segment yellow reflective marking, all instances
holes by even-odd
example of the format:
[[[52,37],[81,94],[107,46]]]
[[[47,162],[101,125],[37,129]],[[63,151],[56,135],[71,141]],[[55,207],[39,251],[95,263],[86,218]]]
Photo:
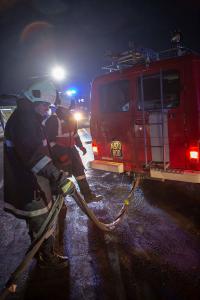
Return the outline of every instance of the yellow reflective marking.
[[[65,193],[70,189],[71,189],[73,184],[71,183],[73,182],[69,182],[65,184],[62,188],[63,193]]]
[[[130,204],[128,199],[125,199],[124,202],[124,204],[128,206]]]

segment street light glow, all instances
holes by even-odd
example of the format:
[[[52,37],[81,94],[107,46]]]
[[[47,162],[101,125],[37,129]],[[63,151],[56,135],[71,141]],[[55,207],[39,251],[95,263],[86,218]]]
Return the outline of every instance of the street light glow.
[[[52,70],[51,74],[54,79],[60,81],[64,79],[66,75],[66,74],[65,70],[61,67],[59,66],[55,66]]]

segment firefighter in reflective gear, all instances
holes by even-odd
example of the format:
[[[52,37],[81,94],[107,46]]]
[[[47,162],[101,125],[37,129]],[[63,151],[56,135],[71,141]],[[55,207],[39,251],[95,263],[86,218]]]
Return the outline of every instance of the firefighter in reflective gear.
[[[42,123],[44,117],[49,109],[49,105],[55,101],[56,97],[56,90],[53,84],[49,80],[33,83],[23,94],[23,97],[17,101],[17,107],[9,119],[5,127],[4,150],[4,198],[5,204],[4,209],[18,217],[26,220],[29,228],[29,234],[32,240],[34,239],[46,218],[51,207],[53,199],[52,194],[55,193],[70,194],[74,189],[74,185],[67,177],[65,173],[57,169],[53,163]],[[43,243],[37,255],[39,266],[58,269],[66,267],[68,263],[67,258],[56,255],[53,250],[54,239],[52,233]]]
[[[86,150],[83,146],[77,130],[77,123],[70,111],[71,102],[70,99],[64,96],[57,93],[57,97],[56,104],[57,108],[55,113],[54,113],[46,120],[45,124],[46,132],[48,139],[50,143],[52,156],[57,167],[63,170],[68,172],[74,176],[77,182],[81,192],[84,198],[87,203],[101,200],[101,196],[96,196],[91,190],[87,181],[82,161],[76,147],[78,147],[82,152],[84,156],[86,154]]]

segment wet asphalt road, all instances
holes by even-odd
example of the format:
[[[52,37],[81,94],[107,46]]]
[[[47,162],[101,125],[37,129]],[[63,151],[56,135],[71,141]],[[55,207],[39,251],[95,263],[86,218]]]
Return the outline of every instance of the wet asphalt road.
[[[2,160],[3,154],[3,145],[0,139],[0,159],[1,157],[0,162],[0,189],[2,189],[3,185],[3,158]],[[0,138],[1,140],[1,135]]]
[[[130,204],[128,212],[122,222],[112,234],[100,232],[80,210],[71,198],[67,198],[68,212],[65,221],[64,244],[64,253],[69,256],[70,265],[67,270],[54,272],[38,269],[34,261],[20,279],[18,289],[16,294],[8,297],[8,299],[23,299],[27,300],[38,299],[71,299],[75,300],[82,299],[92,300],[96,299],[103,300],[133,299],[140,300],[169,300],[200,299],[200,188],[195,185],[187,185],[180,183],[165,183],[146,181],[135,191],[133,199]],[[1,289],[11,273],[20,261],[28,246],[29,240],[24,222],[16,219],[2,211],[2,190],[1,188],[0,215],[0,287]],[[124,199],[131,187],[126,177],[113,175],[107,172],[88,170],[87,174],[92,190],[103,195],[103,199],[98,203],[89,204],[101,221],[110,222],[118,212]],[[87,136],[83,131],[83,137],[87,140]],[[86,163],[88,158],[84,158]]]

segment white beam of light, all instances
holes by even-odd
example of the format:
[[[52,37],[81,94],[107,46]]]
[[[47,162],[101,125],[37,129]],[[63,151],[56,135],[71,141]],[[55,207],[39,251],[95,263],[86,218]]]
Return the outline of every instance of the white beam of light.
[[[52,70],[51,75],[55,80],[59,81],[63,80],[66,76],[66,72],[65,71],[62,67],[58,66],[55,66]]]

